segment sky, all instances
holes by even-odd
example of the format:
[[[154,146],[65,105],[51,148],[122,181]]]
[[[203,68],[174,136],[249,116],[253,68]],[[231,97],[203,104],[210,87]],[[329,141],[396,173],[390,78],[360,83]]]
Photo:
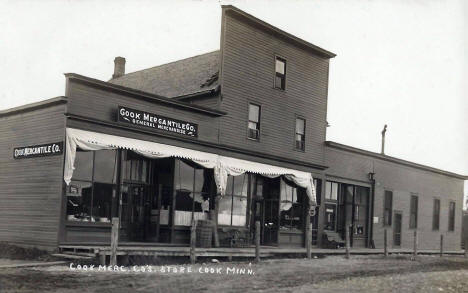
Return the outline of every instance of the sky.
[[[188,0],[184,1],[12,1],[0,1],[0,110],[63,95],[65,90],[65,80],[63,73],[72,72],[107,81],[113,73],[113,60],[117,55],[127,58],[126,71],[130,72],[219,49],[221,4],[231,4],[281,29],[337,54],[331,61],[329,82],[327,139],[372,151],[380,152],[380,132],[385,124],[389,125],[386,136],[386,154],[468,176],[468,81],[468,46],[468,1],[458,0],[385,0],[247,1]],[[468,182],[464,190],[468,194]]]

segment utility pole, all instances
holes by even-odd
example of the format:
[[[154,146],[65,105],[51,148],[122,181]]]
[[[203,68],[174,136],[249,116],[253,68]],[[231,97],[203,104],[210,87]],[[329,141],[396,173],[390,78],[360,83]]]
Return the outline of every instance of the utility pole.
[[[385,145],[385,136],[387,128],[387,127],[386,123],[381,133],[382,137],[381,152],[382,155],[386,154],[384,153]]]

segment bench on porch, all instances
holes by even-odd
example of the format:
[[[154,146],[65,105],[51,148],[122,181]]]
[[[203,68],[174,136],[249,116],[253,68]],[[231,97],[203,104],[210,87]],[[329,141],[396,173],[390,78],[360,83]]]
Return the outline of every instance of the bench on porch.
[[[245,247],[249,246],[249,242],[247,238],[238,229],[229,228],[225,227],[226,228],[222,228],[222,232],[226,235],[225,240],[229,246],[230,247],[234,248],[235,247],[239,248],[240,247]]]

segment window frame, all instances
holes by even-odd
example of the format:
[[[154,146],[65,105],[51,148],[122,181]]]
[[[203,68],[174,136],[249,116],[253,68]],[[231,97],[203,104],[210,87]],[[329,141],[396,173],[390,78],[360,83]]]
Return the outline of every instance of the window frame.
[[[297,151],[305,152],[305,146],[306,128],[306,120],[303,116],[297,115],[295,117],[294,123],[295,121],[294,128],[294,149]],[[298,143],[297,136],[298,135],[302,135],[297,132],[297,122],[298,120],[302,120],[304,124],[303,128],[302,141],[301,139],[302,144],[302,148],[298,148],[297,141]]]
[[[235,193],[235,180],[240,179],[239,176],[234,176],[228,175],[228,177],[232,177],[232,185],[229,191],[226,188],[226,194],[222,197],[227,197],[230,201],[230,224],[218,224],[218,226],[225,227],[242,228],[246,228],[249,223],[249,203],[251,199],[251,181],[252,175],[251,177],[249,173],[245,173],[240,176],[244,176],[244,180],[247,180],[247,187],[246,196],[239,195],[238,193]],[[235,196],[237,198],[242,198],[246,200],[245,219],[245,225],[233,225],[234,200]],[[219,221],[218,217],[220,213],[218,212],[216,215],[218,223]]]
[[[410,204],[409,223],[409,229],[417,229],[418,225],[418,218],[419,202],[419,198],[418,194],[412,193],[411,192],[410,199]],[[414,213],[414,225],[411,220]],[[414,204],[413,199],[415,199],[415,207],[412,205]]]
[[[433,201],[433,207],[432,226],[432,230],[435,231],[439,231],[440,229],[440,214],[441,202],[439,198],[434,198]],[[437,215],[436,212],[436,201],[438,204],[437,211]]]
[[[448,222],[448,231],[451,232],[455,231],[456,207],[456,202],[454,201],[450,201],[449,204],[449,210],[448,217],[449,215]],[[452,208],[452,203],[453,205],[453,211]]]
[[[281,56],[277,55],[275,55],[274,58],[274,89],[285,91],[286,89],[286,85],[287,67],[287,59]],[[276,69],[276,65],[277,61],[279,61],[283,62],[284,66],[284,74],[279,73]],[[277,82],[277,77],[279,77],[282,81],[282,82],[278,87]]]
[[[324,197],[325,201],[330,202],[338,202],[338,199],[340,191],[340,183],[335,181],[327,180],[325,180],[325,186]],[[330,183],[330,195],[334,194],[333,193],[333,186],[336,185],[337,190],[336,195],[336,199],[331,198],[333,197],[328,198],[327,195],[327,184]]]
[[[255,141],[260,141],[261,129],[261,116],[262,107],[260,104],[252,102],[248,102],[247,121],[247,139]],[[250,119],[250,105],[258,107],[258,122],[252,121]],[[250,136],[250,122],[255,123],[256,123],[257,128],[256,129],[257,133],[257,137],[255,138]]]
[[[118,211],[113,211],[114,203],[114,195],[112,194],[111,198],[109,214],[108,221],[104,222],[94,220],[93,222],[92,219],[96,219],[98,217],[103,218],[94,214],[95,190],[95,184],[100,184],[112,186],[112,193],[116,193],[119,186],[118,178],[120,171],[116,169],[119,163],[120,157],[118,150],[109,150],[115,152],[114,157],[114,171],[113,178],[111,183],[96,179],[96,153],[100,151],[110,151],[108,150],[95,150],[89,151],[78,149],[76,151],[83,152],[88,152],[92,153],[91,164],[92,164],[91,171],[91,179],[85,179],[71,177],[71,182],[81,182],[91,183],[91,191],[89,211],[90,211],[89,215],[90,221],[78,220],[69,220],[68,206],[65,207],[65,221],[69,224],[87,224],[92,225],[99,224],[110,225],[115,212]],[[70,182],[70,185],[66,186],[65,193],[66,201],[68,205],[69,190],[74,186]]]
[[[393,218],[393,191],[391,190],[384,190],[383,209],[383,226],[386,227],[390,227],[392,226]],[[391,195],[391,200],[390,207],[388,207],[386,206],[387,200],[387,196],[388,194]],[[386,211],[389,211],[389,218],[387,223],[386,212]]]

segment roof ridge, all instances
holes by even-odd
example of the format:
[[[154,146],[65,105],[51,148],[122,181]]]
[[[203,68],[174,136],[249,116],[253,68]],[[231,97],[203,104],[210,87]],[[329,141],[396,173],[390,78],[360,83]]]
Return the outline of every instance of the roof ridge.
[[[219,48],[218,50],[213,51],[197,55],[181,59],[166,63],[143,69],[127,73],[119,77],[110,79],[109,82],[112,81],[120,79],[120,78],[128,76],[136,73],[140,73],[144,71],[150,70],[169,65],[184,61],[206,55],[220,52]]]

